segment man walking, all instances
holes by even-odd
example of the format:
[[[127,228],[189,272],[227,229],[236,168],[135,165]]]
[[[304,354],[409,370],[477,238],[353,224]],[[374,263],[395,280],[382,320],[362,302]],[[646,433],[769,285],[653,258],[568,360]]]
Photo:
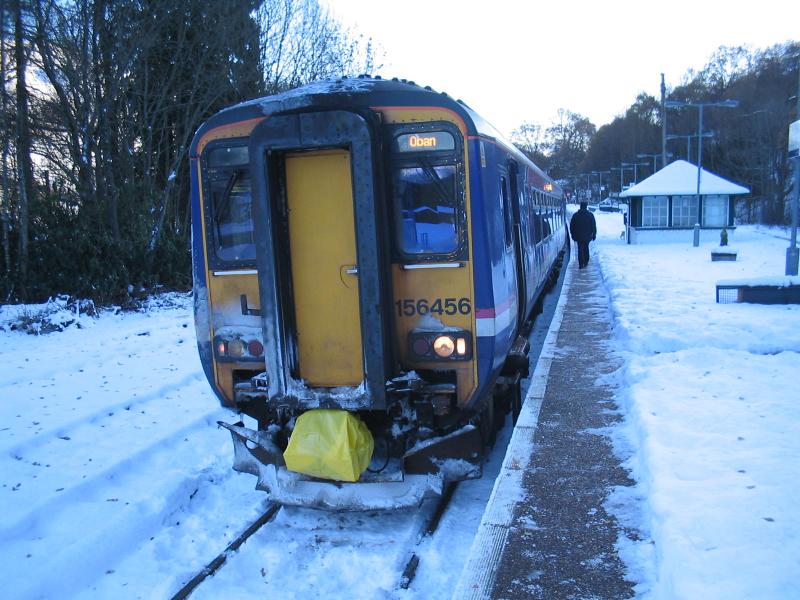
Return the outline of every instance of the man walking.
[[[588,203],[584,201],[580,203],[580,209],[572,217],[570,221],[570,233],[573,240],[577,243],[578,249],[578,259],[579,269],[583,269],[588,265],[589,259],[589,243],[596,239],[596,235],[597,231],[595,217],[587,208]]]

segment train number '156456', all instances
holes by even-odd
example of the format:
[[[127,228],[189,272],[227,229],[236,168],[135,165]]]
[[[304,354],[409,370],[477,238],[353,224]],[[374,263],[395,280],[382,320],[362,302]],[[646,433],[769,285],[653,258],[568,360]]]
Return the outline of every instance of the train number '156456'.
[[[471,313],[471,304],[470,299],[466,297],[460,298],[437,298],[432,300],[424,299],[402,299],[395,302],[398,317],[411,317],[417,315],[424,315],[428,314],[441,315],[453,315],[457,314],[468,315]]]

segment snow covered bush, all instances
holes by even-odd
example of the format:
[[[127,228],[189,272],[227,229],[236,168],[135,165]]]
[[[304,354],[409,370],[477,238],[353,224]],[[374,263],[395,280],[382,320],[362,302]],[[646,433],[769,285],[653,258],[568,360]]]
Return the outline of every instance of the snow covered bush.
[[[0,306],[0,331],[21,331],[29,334],[36,335],[62,331],[73,326],[79,328],[85,327],[88,323],[88,319],[96,317],[102,312],[110,312],[116,314],[123,312],[137,312],[144,313],[173,308],[191,311],[191,292],[164,292],[156,294],[146,294],[143,290],[140,295],[131,295],[123,305],[112,305],[98,308],[92,300],[74,298],[68,295],[59,295],[42,304],[12,305]]]
[[[81,327],[81,322],[87,317],[95,317],[97,312],[94,302],[90,300],[73,298],[67,295],[59,295],[42,304],[5,306],[0,311],[0,329],[7,331],[21,331],[34,335],[62,331],[71,326]]]
[[[180,308],[191,309],[192,291],[188,292],[164,292],[152,294],[148,294],[140,297],[131,297],[122,309],[126,310],[132,310],[138,312],[147,312],[161,309]]]

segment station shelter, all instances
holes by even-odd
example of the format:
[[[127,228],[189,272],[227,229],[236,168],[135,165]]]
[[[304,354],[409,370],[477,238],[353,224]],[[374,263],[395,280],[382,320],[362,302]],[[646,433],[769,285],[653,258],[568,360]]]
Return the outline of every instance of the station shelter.
[[[635,185],[621,192],[619,197],[628,199],[627,228],[627,239],[629,244],[638,244],[650,242],[692,242],[694,228],[699,219],[701,242],[719,241],[720,233],[724,227],[732,237],[734,230],[734,196],[750,193],[749,189],[701,168],[700,172],[699,207],[697,192],[698,166],[683,160],[677,160]]]

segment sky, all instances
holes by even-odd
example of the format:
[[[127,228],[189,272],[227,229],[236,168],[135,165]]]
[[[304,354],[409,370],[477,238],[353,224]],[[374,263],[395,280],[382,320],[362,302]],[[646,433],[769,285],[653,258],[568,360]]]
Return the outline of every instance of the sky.
[[[496,0],[408,0],[395,4],[372,0],[321,0],[344,25],[374,40],[383,50],[383,66],[375,74],[408,79],[462,99],[507,136],[526,120],[546,127],[554,122],[561,108],[587,116],[598,128],[626,110],[642,91],[660,98],[660,74],[664,72],[667,88],[677,87],[689,68],[701,69],[719,46],[747,46],[758,49],[799,38],[796,13],[789,19],[792,3],[785,0],[763,0],[757,3],[732,0],[654,2],[561,0],[557,2]]]

